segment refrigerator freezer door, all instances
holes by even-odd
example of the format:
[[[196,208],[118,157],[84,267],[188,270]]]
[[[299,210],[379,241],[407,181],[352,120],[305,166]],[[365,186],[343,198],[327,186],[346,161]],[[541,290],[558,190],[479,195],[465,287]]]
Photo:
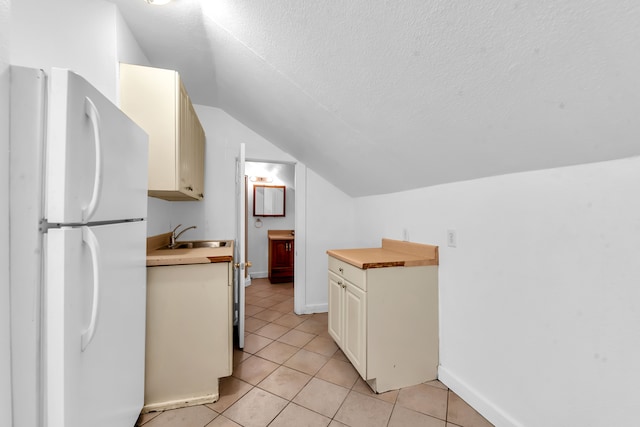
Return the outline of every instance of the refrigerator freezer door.
[[[147,134],[86,80],[70,71],[55,68],[51,71],[46,154],[46,179],[45,218],[49,223],[74,224],[146,217],[148,177],[147,173],[148,139]]]
[[[138,221],[89,227],[66,227],[48,230],[45,245],[46,351],[45,377],[46,389],[46,415],[48,427],[130,427],[134,425],[143,405],[144,395],[144,367],[146,280],[145,254],[146,222]]]

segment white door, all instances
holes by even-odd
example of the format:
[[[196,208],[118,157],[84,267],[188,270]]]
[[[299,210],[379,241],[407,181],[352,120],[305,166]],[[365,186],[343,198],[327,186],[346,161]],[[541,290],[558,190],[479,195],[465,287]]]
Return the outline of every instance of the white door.
[[[146,284],[145,249],[146,225],[143,221],[88,227],[66,227],[49,230],[45,236],[45,299],[46,303],[45,340],[46,427],[133,427],[143,405],[144,395],[144,367]]]
[[[235,272],[234,279],[237,322],[238,334],[238,343],[240,349],[244,348],[244,329],[245,297],[245,270],[246,266],[245,251],[245,218],[246,214],[245,175],[245,144],[241,143],[237,160],[236,175],[236,196],[237,214],[235,256]]]
[[[46,154],[46,190],[45,219],[51,223],[83,223],[147,217],[147,160],[148,153],[146,133],[87,81],[70,71],[55,68],[51,71]]]

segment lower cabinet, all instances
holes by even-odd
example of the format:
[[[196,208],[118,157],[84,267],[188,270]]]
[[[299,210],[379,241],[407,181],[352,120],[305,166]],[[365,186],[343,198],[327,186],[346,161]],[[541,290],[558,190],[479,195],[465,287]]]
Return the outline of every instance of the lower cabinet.
[[[293,281],[294,277],[294,239],[269,238],[269,260],[268,277],[271,283],[280,283]]]
[[[347,356],[361,376],[366,377],[366,336],[367,332],[366,315],[367,304],[365,292],[345,279],[329,271],[329,294],[330,298],[329,319],[329,333]]]
[[[437,378],[438,354],[438,311],[437,266],[392,267],[361,269],[329,256],[329,299],[328,332],[361,376],[375,392],[381,392],[417,384]]]
[[[233,275],[231,262],[147,267],[147,293],[145,391],[143,412],[147,412],[214,402],[219,398],[218,379],[232,374],[232,281]]]

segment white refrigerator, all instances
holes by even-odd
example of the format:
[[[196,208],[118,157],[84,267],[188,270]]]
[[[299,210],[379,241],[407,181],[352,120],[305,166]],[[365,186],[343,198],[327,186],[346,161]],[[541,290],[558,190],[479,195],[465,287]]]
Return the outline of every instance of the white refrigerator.
[[[48,76],[41,70],[11,67],[10,242],[12,392],[14,427],[133,427],[143,405],[146,283],[147,134],[81,76],[67,70],[53,69]]]

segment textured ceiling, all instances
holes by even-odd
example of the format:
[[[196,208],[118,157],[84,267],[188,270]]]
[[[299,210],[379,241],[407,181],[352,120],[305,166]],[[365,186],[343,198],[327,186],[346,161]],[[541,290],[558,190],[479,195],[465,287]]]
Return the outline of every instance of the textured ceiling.
[[[142,0],[110,0],[117,5],[153,66],[179,70],[194,103],[219,107],[353,196],[378,194],[505,173],[598,161],[640,154],[640,4],[635,0],[538,0],[463,2],[444,0],[336,0],[314,1],[286,0],[177,0],[164,7],[149,6]]]

